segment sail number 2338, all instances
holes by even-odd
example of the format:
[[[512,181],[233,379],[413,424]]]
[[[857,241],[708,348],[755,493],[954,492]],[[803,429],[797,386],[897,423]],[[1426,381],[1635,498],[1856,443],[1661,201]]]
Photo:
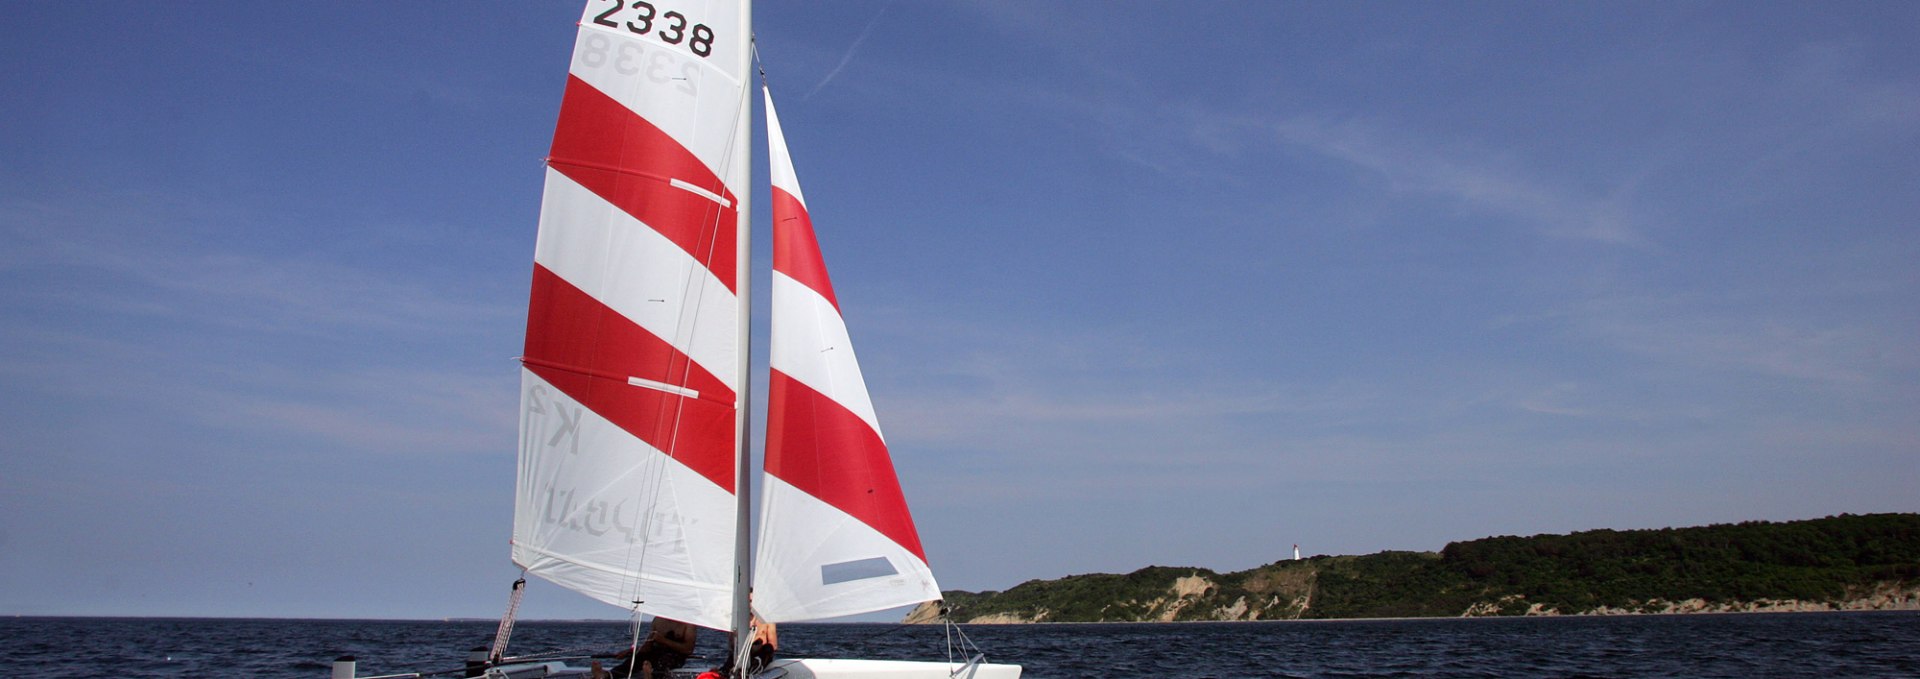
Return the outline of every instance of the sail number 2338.
[[[646,0],[612,0],[612,6],[594,17],[592,21],[598,25],[615,28],[622,28],[636,35],[653,35],[661,41],[670,45],[685,44],[692,53],[704,58],[712,53],[715,36],[714,30],[702,23],[692,23],[688,17],[677,11],[660,11],[653,3]]]

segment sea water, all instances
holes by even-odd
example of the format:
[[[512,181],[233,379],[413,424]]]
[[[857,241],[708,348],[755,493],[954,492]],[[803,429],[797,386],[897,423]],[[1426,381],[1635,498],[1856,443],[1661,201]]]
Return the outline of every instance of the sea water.
[[[995,662],[1020,663],[1032,679],[1108,677],[1920,677],[1920,612],[1888,612],[1218,623],[965,626],[963,632]],[[490,644],[496,624],[490,622],[0,617],[0,666],[9,677],[184,677],[325,678],[336,655],[356,655],[361,675],[458,669],[469,649]],[[950,639],[943,627],[876,624],[787,624],[781,627],[782,656],[945,660]],[[512,651],[607,652],[627,644],[633,629],[624,622],[574,623],[523,621],[514,630]],[[724,649],[722,634],[707,632],[689,665],[714,664]]]

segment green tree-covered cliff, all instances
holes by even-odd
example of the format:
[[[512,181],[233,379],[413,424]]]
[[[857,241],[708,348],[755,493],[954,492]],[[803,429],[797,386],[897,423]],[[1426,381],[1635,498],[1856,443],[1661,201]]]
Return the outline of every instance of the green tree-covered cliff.
[[[1920,607],[1920,514],[1843,515],[1821,519],[1780,523],[1760,522],[1658,530],[1599,530],[1563,535],[1493,537],[1449,544],[1440,552],[1385,552],[1362,556],[1323,556],[1277,562],[1245,571],[1221,573],[1202,568],[1152,566],[1127,574],[1093,574],[1027,582],[1003,592],[945,591],[946,604],[955,620],[982,622],[1066,622],[1214,620],[1655,612]],[[909,615],[909,622],[935,617],[931,604]]]

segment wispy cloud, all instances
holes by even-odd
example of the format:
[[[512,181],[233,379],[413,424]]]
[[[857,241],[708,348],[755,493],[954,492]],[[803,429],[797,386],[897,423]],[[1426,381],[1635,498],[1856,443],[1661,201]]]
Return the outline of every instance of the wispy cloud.
[[[370,369],[341,374],[284,374],[284,379],[305,381],[301,389],[263,390],[262,397],[230,391],[212,394],[205,412],[225,413],[212,424],[228,428],[259,430],[290,437],[318,439],[347,450],[383,456],[453,453],[497,454],[512,448],[516,396],[510,378],[441,372],[377,370]],[[500,375],[511,374],[511,364],[502,360]]]
[[[1917,366],[1914,348],[1889,339],[1871,327],[1848,322],[1822,323],[1810,317],[1778,313],[1752,313],[1750,304],[1731,309],[1688,296],[1623,296],[1599,297],[1583,303],[1566,316],[1573,330],[1621,349],[1678,366],[1732,370],[1774,377],[1858,386],[1872,381],[1891,370],[1905,370]]]
[[[1378,174],[1396,191],[1427,194],[1455,200],[1475,208],[1528,222],[1545,235],[1640,248],[1650,248],[1653,244],[1630,223],[1617,200],[1579,195],[1527,178],[1525,173],[1504,166],[1493,152],[1469,149],[1447,150],[1391,132],[1388,128],[1355,119],[1334,120],[1313,116],[1300,116],[1272,122],[1271,131],[1281,143],[1304,148]]]
[[[375,365],[349,369],[300,367],[258,357],[197,354],[174,347],[77,334],[8,338],[4,345],[24,359],[0,368],[0,378],[53,403],[83,403],[77,410],[42,414],[40,426],[59,424],[71,417],[104,417],[138,429],[171,430],[184,424],[197,430],[245,434],[235,445],[266,445],[283,452],[323,450],[374,455],[498,452],[510,446],[514,424],[512,362],[501,359],[496,373]]]
[[[839,61],[822,79],[815,87],[802,97],[802,101],[810,98],[835,79],[842,70],[849,65],[861,46],[869,36],[890,5],[884,5],[869,21],[860,33],[843,54]]]
[[[1860,44],[1811,41],[1782,55],[1779,68],[1760,77],[1748,76],[1740,79],[1750,86],[1719,106],[1736,111],[1747,120],[1736,126],[1729,153],[1736,164],[1721,182],[1721,190],[1729,199],[1751,201],[1771,200],[1805,186],[1805,164],[1829,162],[1825,157],[1863,139],[1881,138],[1895,144],[1910,143],[1920,122],[1920,84],[1910,80],[1889,79],[1874,73]]]
[[[1238,478],[1272,478],[1285,465],[1311,459],[1321,451],[1388,444],[1410,426],[1418,429],[1441,420],[1440,412],[1483,397],[1480,393],[1445,395],[1342,378],[1319,382],[1287,381],[1212,364],[1212,356],[1152,344],[1153,340],[1104,329],[1046,323],[1023,326],[966,322],[961,318],[893,318],[881,330],[893,340],[875,347],[910,346],[914,360],[874,374],[876,398],[888,440],[900,450],[965,450],[965,458],[940,460],[947,473],[977,473],[1020,488],[1013,492],[1068,493],[1056,483],[1062,474],[1072,474],[1074,493],[1120,488],[1214,487]],[[889,363],[888,356],[863,354],[873,366]],[[1373,427],[1384,433],[1358,433]],[[1276,456],[1283,449],[1296,457]]]
[[[152,230],[192,234],[198,226],[168,221],[180,217],[105,202],[91,205],[11,202],[0,206],[11,248],[0,262],[0,277],[31,284],[8,285],[0,295],[0,346],[22,359],[0,370],[19,386],[116,411],[116,416],[248,432],[288,441],[329,441],[345,449],[372,453],[498,449],[512,425],[509,350],[501,351],[498,374],[468,372],[458,358],[426,348],[455,345],[470,353],[482,328],[497,326],[517,312],[516,304],[483,302],[424,277],[404,277],[304,255],[276,256],[232,250],[219,238],[150,238]],[[249,223],[245,216],[221,215],[232,223]]]
[[[1516,403],[1520,409],[1535,413],[1576,417],[1584,417],[1592,414],[1591,408],[1570,405],[1578,390],[1578,385],[1568,382],[1561,382],[1522,396]]]
[[[18,302],[36,298],[72,309],[119,313],[142,313],[261,331],[332,334],[359,332],[425,332],[511,315],[512,305],[476,302],[425,286],[420,279],[395,277],[390,272],[361,269],[326,260],[299,256],[273,257],[212,246],[191,250],[161,241],[126,237],[93,221],[103,215],[91,214],[27,224],[8,230],[16,258],[0,264],[0,271],[31,269],[51,276],[34,289],[17,289],[8,294]]]

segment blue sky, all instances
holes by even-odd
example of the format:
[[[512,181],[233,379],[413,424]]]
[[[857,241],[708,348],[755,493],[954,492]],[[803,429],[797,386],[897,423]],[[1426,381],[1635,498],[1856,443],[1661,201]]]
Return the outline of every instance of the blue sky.
[[[1920,509],[1920,46],[1920,5],[1894,2],[1652,3],[1028,3],[765,3],[755,25],[809,206],[933,566],[946,588],[1003,589],[1027,579],[1162,565],[1246,569],[1290,554],[1424,550],[1479,537]],[[0,32],[0,613],[358,617],[498,616],[508,584],[515,384],[541,178],[579,8],[575,2],[366,3],[149,3],[102,16],[94,5],[22,3]],[[526,617],[619,617],[619,611],[536,584]]]

